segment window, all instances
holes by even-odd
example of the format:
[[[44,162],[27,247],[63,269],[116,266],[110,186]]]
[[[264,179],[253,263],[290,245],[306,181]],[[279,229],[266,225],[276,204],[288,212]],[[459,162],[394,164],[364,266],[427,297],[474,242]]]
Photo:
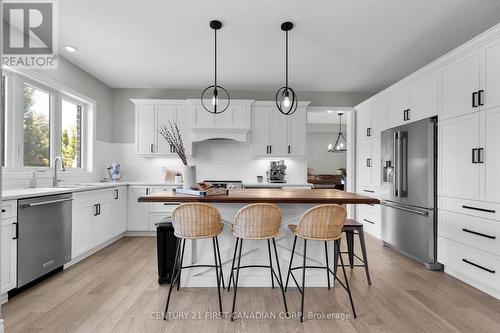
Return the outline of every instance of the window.
[[[50,166],[50,129],[50,117],[51,97],[49,93],[38,89],[28,84],[24,84],[23,89],[23,143],[24,141],[23,158],[24,166],[33,167],[46,167]]]
[[[67,168],[81,168],[82,164],[82,139],[81,135],[82,131],[82,105],[62,99],[62,113],[61,120],[62,118],[61,149],[61,153],[64,163]]]
[[[5,75],[1,75],[1,115],[0,114],[1,120],[1,125],[0,132],[1,138],[0,155],[2,163],[2,167],[5,166],[5,156],[6,158],[5,150],[6,134],[5,130],[6,126],[5,124],[6,118],[5,116],[6,112],[6,95],[7,97],[6,90],[7,78]]]

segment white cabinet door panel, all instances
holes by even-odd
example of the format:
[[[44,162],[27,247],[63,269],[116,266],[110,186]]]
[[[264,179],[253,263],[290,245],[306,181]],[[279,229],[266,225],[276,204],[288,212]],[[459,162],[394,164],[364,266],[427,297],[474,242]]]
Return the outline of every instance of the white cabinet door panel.
[[[170,124],[175,125],[177,121],[176,112],[177,114],[177,106],[173,105],[156,105],[156,127],[154,131],[157,137],[156,147],[155,152],[162,155],[166,155],[173,154],[170,150],[170,146],[167,142],[162,135],[157,132],[163,125],[170,129]]]
[[[139,186],[129,186],[128,201],[128,230],[133,231],[149,231],[149,203],[140,203],[136,201],[141,196],[143,196],[150,192],[147,187]]]
[[[442,120],[462,115],[478,110],[472,106],[472,94],[479,90],[480,79],[479,75],[480,57],[479,51],[474,51],[440,70],[441,88],[441,111],[440,115]]]
[[[136,116],[136,148],[138,154],[149,154],[154,153],[155,149],[156,139],[155,116],[155,105],[137,105]]]
[[[371,118],[372,116],[371,125],[371,136],[379,136],[381,131],[388,129],[388,103],[386,98],[382,98],[374,102],[371,107]]]
[[[127,231],[127,217],[128,191],[126,186],[113,189],[113,195],[114,199],[113,204],[113,235],[115,236]]]
[[[482,66],[482,84],[481,86],[484,91],[483,96],[484,100],[482,109],[485,109],[493,107],[500,106],[500,41],[498,39],[484,47]]]
[[[469,199],[479,199],[480,184],[479,173],[479,165],[472,162],[472,150],[479,147],[479,114],[475,113],[440,122],[438,126],[439,132],[438,143],[439,141],[439,169],[440,195],[458,198]]]
[[[111,201],[99,203],[98,210],[98,215],[93,220],[93,227],[92,234],[93,244],[96,246],[105,242],[113,237],[113,226],[112,211],[113,205]]]
[[[437,73],[433,73],[410,87],[410,103],[409,120],[411,122],[435,116],[438,114],[438,92]]]
[[[371,121],[372,117],[371,113],[371,109],[369,105],[364,105],[361,107],[357,108],[356,112],[357,122],[357,136],[358,140],[362,140],[367,138],[368,136],[368,132],[371,126]]]
[[[481,200],[493,202],[500,202],[500,107],[498,107],[481,112],[481,140],[480,147],[485,149],[481,151],[481,159],[483,163],[480,164],[481,176],[481,183],[482,187],[481,192]]]
[[[287,130],[288,116],[284,115],[275,108],[270,110],[270,118],[271,122],[270,135],[270,147],[271,155],[276,156],[282,157],[287,155],[287,144],[288,134]]]
[[[371,159],[372,153],[371,151],[372,147],[371,143],[368,139],[367,141],[362,141],[358,143],[358,177],[357,184],[360,186],[371,186],[372,182],[372,168],[368,166],[369,162],[368,160]]]
[[[4,294],[17,286],[17,240],[15,239],[16,233],[16,228],[15,219],[8,220],[3,220],[1,227],[1,250],[0,275],[1,282],[0,293]]]
[[[72,258],[75,258],[80,255],[88,251],[93,248],[93,240],[92,235],[93,221],[95,217],[96,211],[97,208],[93,205],[87,205],[81,206],[77,204],[76,199],[73,204],[72,219]]]
[[[380,136],[372,139],[371,140],[371,178],[372,176],[371,182],[371,186],[376,188],[381,185],[381,160],[380,156],[381,152],[381,141]]]
[[[307,133],[306,124],[307,126],[306,112],[305,108],[299,107],[293,115],[289,116],[288,121],[288,141],[287,154],[291,156],[300,157],[306,155],[306,141]]]
[[[404,88],[394,93],[389,97],[388,108],[388,127],[391,128],[402,125],[404,122],[404,110],[409,109],[409,92],[408,88]]]
[[[252,155],[261,156],[267,155],[268,153],[269,138],[270,114],[273,108],[267,107],[257,107],[252,107],[251,123],[252,121],[251,129],[252,151]]]

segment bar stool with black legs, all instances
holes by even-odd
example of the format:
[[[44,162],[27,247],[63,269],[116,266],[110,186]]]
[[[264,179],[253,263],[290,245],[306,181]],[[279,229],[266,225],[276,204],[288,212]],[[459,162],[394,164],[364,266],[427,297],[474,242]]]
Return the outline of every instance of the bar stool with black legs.
[[[336,275],[336,270],[332,271],[328,265],[327,241],[335,241],[336,249],[340,249],[340,241],[343,227],[346,220],[346,209],[339,205],[327,204],[313,207],[304,213],[297,225],[287,225],[294,236],[294,240],[288,272],[285,287],[285,291],[288,286],[289,277],[291,276],[301,294],[301,322],[303,321],[304,313],[305,281],[305,277],[306,269],[326,269],[327,274],[328,286],[330,289],[330,272],[334,278],[348,293],[354,318],[356,318],[355,308],[353,302],[350,288],[343,262],[342,256],[339,257],[343,271],[344,279],[344,284]],[[323,241],[325,245],[326,262],[326,266],[307,266],[307,240],[314,241]],[[292,267],[297,237],[304,239],[303,266]],[[298,269],[302,269],[302,286],[300,286],[295,277],[293,271]]]
[[[164,319],[166,320],[170,300],[173,288],[177,283],[177,290],[179,290],[181,273],[182,269],[201,267],[210,267],[215,268],[217,282],[219,309],[222,314],[222,304],[220,287],[222,280],[223,288],[225,288],[217,236],[223,231],[223,225],[220,213],[216,208],[208,204],[202,203],[187,203],[177,207],[172,214],[172,221],[175,236],[180,239],[177,246],[172,273],[173,277],[170,284],[167,300],[165,308]],[[183,266],[184,251],[186,240],[198,240],[212,238],[212,242],[214,261],[214,265],[197,265]]]
[[[240,209],[237,214],[232,229],[233,233],[236,237],[236,241],[232,264],[231,273],[228,284],[228,292],[232,282],[234,287],[233,294],[233,302],[231,316],[231,321],[233,321],[237,295],[240,269],[251,268],[266,268],[270,270],[270,275],[273,289],[274,287],[274,278],[280,287],[284,303],[285,311],[288,314],[288,309],[285,294],[275,239],[279,234],[279,230],[281,223],[281,210],[276,205],[263,203],[248,205]],[[243,243],[244,240],[266,240],[269,259],[269,265],[249,265],[241,266],[241,258]],[[271,240],[277,266],[274,268],[271,252]],[[237,256],[237,265],[235,266]],[[278,272],[276,273],[275,269],[276,267]]]

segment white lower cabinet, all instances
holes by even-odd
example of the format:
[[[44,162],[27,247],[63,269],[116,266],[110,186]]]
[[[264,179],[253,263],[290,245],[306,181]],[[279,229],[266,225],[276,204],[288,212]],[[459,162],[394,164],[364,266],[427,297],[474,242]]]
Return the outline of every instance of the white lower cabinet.
[[[128,200],[128,191],[126,185],[121,187],[115,188],[112,190],[113,200],[113,218],[112,216],[113,224],[113,234],[118,235],[127,231],[128,223],[128,216],[127,212]]]
[[[378,205],[376,206],[372,206],[358,205],[357,208],[356,220],[363,224],[364,231],[380,239],[381,235],[380,210]]]
[[[14,289],[17,285],[17,222],[16,217],[6,219],[2,219],[1,232],[1,271],[1,283],[0,294],[6,294],[9,290]]]
[[[149,231],[149,203],[140,203],[137,201],[139,197],[150,194],[151,192],[151,188],[146,186],[129,186],[128,201],[128,231]]]

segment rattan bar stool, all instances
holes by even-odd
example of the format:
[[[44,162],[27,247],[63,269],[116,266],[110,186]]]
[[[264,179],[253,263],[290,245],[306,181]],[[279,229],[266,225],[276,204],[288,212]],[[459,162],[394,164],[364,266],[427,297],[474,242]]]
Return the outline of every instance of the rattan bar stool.
[[[248,205],[240,209],[236,215],[232,230],[236,240],[232,263],[231,272],[228,284],[228,292],[232,282],[234,287],[233,294],[233,300],[231,316],[231,321],[233,321],[236,302],[240,269],[249,268],[269,268],[270,272],[273,289],[275,278],[281,289],[285,310],[288,314],[288,309],[286,299],[275,239],[279,234],[279,230],[281,223],[281,210],[276,205],[263,203]],[[269,266],[265,265],[249,265],[241,266],[241,256],[243,244],[243,240],[267,240],[267,244],[269,260]],[[271,252],[271,240],[273,245],[276,264],[278,272],[277,275],[274,269]],[[236,256],[238,251],[237,265],[235,268]]]
[[[326,269],[327,273],[328,287],[330,289],[330,272],[334,277],[348,293],[354,318],[356,318],[355,308],[353,302],[350,288],[343,262],[342,256],[338,256],[340,259],[344,277],[344,284],[336,275],[336,271],[331,270],[328,263],[327,242],[331,240],[335,242],[336,249],[340,249],[340,241],[344,223],[345,223],[347,214],[345,208],[339,205],[328,204],[313,207],[304,213],[297,225],[290,224],[288,226],[290,230],[295,236],[288,271],[285,287],[287,289],[290,275],[292,277],[301,295],[301,322],[303,321],[304,311],[305,277],[306,269]],[[320,266],[307,266],[307,241],[325,241],[326,267]],[[303,262],[302,266],[292,267],[297,237],[304,239],[304,243]],[[300,286],[292,272],[297,269],[302,269],[302,288]]]
[[[177,246],[172,273],[173,277],[170,284],[167,300],[165,308],[164,319],[167,320],[167,313],[173,288],[177,283],[177,290],[179,290],[180,284],[180,278],[182,269],[201,267],[215,267],[218,292],[219,309],[222,314],[222,304],[220,287],[222,280],[223,289],[225,289],[219,248],[217,236],[223,231],[223,225],[220,213],[216,208],[208,204],[202,203],[188,203],[182,204],[176,208],[172,214],[172,221],[175,236],[180,239]],[[184,251],[186,240],[206,239],[207,238],[212,238],[212,242],[214,258],[214,265],[197,265],[183,266]]]

